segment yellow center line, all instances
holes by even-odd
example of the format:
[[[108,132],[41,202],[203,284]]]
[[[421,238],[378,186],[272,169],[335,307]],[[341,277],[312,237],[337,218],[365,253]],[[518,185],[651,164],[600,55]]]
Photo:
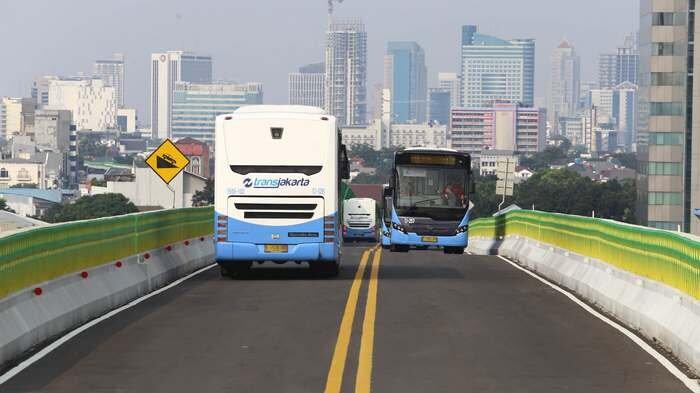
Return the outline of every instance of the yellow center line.
[[[373,356],[373,347],[377,300],[378,278],[378,274],[381,256],[381,249],[377,249],[374,254],[369,282],[367,299],[363,324],[358,365],[355,387],[355,393],[369,393],[371,390],[371,383]]]
[[[330,367],[324,392],[327,393],[339,393],[341,388],[350,339],[361,285],[369,256],[374,249],[367,249],[363,253],[350,290],[341,322],[337,339]]]

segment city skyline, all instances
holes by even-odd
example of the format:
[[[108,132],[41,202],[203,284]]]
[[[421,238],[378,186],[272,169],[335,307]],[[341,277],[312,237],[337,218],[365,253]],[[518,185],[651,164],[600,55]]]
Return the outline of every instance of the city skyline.
[[[167,13],[155,4],[143,4],[130,0],[117,7],[92,11],[83,0],[59,7],[47,1],[30,4],[0,4],[0,30],[6,33],[21,28],[20,21],[35,18],[52,28],[61,40],[28,35],[22,47],[11,41],[6,49],[16,54],[17,59],[4,65],[5,73],[0,74],[0,96],[28,96],[33,77],[55,74],[67,76],[90,72],[91,63],[114,52],[124,53],[127,60],[125,106],[139,109],[139,119],[146,119],[149,53],[171,50],[182,50],[211,54],[214,60],[214,78],[241,82],[254,81],[264,83],[267,103],[285,103],[287,99],[287,76],[302,64],[322,60],[327,11],[322,3],[287,4],[269,0],[275,7],[260,7],[270,11],[264,16],[253,4],[219,4],[215,2],[194,5],[183,1],[170,1]],[[437,85],[437,72],[457,72],[459,31],[462,24],[476,24],[487,35],[534,38],[537,43],[535,99],[545,99],[548,76],[548,59],[551,51],[564,37],[575,45],[582,58],[582,80],[595,80],[597,76],[597,60],[600,53],[613,51],[624,36],[635,30],[638,23],[638,6],[636,0],[612,4],[602,1],[584,5],[574,1],[551,3],[549,16],[531,12],[529,7],[516,1],[509,5],[513,12],[502,13],[503,5],[480,4],[475,10],[473,1],[453,5],[448,1],[436,1],[427,6],[402,9],[397,1],[388,1],[378,5],[365,0],[345,1],[336,7],[336,16],[360,17],[368,29],[368,87],[382,80],[382,63],[387,41],[408,40],[418,42],[426,52],[429,87]],[[254,40],[236,40],[234,44],[229,37],[245,37],[261,18],[267,18],[274,27]],[[82,12],[96,14],[80,21],[81,30],[60,20],[71,20],[78,9]],[[223,22],[222,16],[242,13],[250,16],[234,26]],[[580,15],[596,11],[598,28],[591,30]],[[426,22],[426,11],[440,17]],[[96,32],[88,37],[79,36],[86,29]],[[98,16],[112,13],[114,17],[100,21]],[[126,28],[118,21],[133,20]],[[34,59],[28,67],[22,59]],[[296,18],[287,18],[291,12]]]

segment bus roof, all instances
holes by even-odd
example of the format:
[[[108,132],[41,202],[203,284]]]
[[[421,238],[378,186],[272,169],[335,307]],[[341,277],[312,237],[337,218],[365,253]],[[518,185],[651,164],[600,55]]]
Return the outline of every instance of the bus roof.
[[[454,153],[458,153],[458,151],[453,149],[445,148],[436,148],[414,147],[410,147],[402,150],[402,151],[411,152],[443,152]]]
[[[248,106],[244,106],[238,109],[234,113],[234,115],[245,114],[254,114],[277,113],[304,114],[315,115],[322,115],[326,114],[326,111],[318,107],[295,105],[250,105]]]

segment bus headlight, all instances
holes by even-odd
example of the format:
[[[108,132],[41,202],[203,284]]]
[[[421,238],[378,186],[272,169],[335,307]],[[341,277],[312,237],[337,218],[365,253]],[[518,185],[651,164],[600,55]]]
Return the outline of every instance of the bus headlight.
[[[461,226],[456,229],[456,234],[459,234],[464,233],[468,231],[468,225],[463,225],[465,226]]]
[[[392,228],[401,232],[405,234],[407,234],[407,232],[405,228],[400,224],[397,224],[392,222]]]

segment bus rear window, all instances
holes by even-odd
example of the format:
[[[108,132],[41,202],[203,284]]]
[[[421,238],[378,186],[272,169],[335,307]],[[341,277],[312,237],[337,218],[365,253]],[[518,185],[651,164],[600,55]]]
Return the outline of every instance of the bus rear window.
[[[319,173],[323,167],[321,166],[306,166],[284,165],[276,165],[272,166],[268,165],[230,165],[231,170],[236,173],[243,175],[247,175],[251,173],[297,173],[309,176]]]

